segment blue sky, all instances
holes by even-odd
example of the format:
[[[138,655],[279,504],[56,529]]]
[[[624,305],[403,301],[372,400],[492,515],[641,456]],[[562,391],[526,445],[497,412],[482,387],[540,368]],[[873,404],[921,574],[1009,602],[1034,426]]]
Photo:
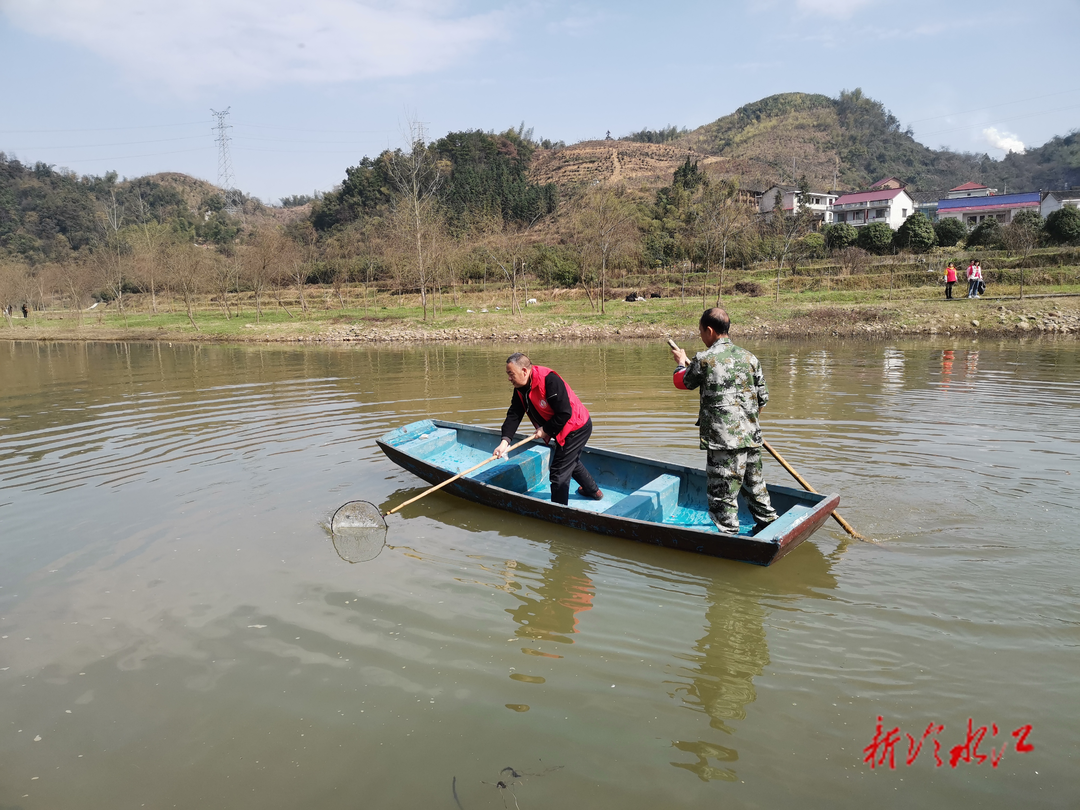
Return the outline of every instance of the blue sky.
[[[40,161],[85,175],[117,171],[122,178],[175,170],[217,183],[219,168],[211,111],[227,109],[234,185],[270,204],[283,196],[331,189],[361,157],[403,144],[409,121],[422,122],[430,138],[463,129],[504,130],[524,122],[537,137],[572,142],[672,124],[693,129],[770,94],[792,91],[836,94],[857,87],[889,108],[924,144],[1003,156],[1008,147],[1036,146],[1080,127],[1080,74],[1075,69],[1080,16],[1078,0],[721,0],[659,3],[544,0],[219,0],[0,0],[0,150],[29,164]]]

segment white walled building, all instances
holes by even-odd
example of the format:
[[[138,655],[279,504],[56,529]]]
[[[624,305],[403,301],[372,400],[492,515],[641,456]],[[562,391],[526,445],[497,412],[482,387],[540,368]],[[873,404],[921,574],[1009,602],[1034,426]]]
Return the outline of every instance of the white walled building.
[[[1080,188],[1076,189],[1061,191],[1050,191],[1045,193],[1042,197],[1040,208],[1040,214],[1044,219],[1051,213],[1062,208],[1067,205],[1075,207],[1080,207]]]
[[[796,202],[800,202],[801,193],[797,187],[775,185],[763,193],[759,201],[759,211],[766,216],[771,216],[776,204],[776,197],[779,190],[781,197],[781,207],[787,216],[794,214]],[[807,206],[814,215],[823,224],[831,223],[830,207],[839,195],[833,192],[811,191],[808,196]]]
[[[837,198],[832,205],[832,222],[849,224],[857,227],[878,222],[883,222],[895,230],[915,211],[914,199],[902,188],[887,188],[868,191],[845,194]]]

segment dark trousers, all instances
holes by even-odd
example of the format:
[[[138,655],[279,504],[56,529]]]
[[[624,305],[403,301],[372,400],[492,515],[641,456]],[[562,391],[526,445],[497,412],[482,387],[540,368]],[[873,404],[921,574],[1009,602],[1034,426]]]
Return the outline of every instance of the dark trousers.
[[[953,299],[953,287],[955,282],[946,282],[946,296],[945,294],[946,299]]]
[[[568,504],[570,482],[571,478],[576,481],[584,492],[590,494],[595,493],[598,488],[594,480],[579,459],[582,451],[591,435],[592,426],[591,417],[582,427],[568,434],[562,447],[553,438],[549,477],[552,503]]]

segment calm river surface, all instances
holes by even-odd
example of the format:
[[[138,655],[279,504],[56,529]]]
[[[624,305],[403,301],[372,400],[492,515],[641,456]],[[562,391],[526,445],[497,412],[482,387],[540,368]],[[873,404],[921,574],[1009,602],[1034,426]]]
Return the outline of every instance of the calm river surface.
[[[1080,363],[1075,342],[979,342],[745,344],[760,355],[773,397],[763,419],[766,437],[818,490],[841,493],[841,515],[875,543],[849,542],[833,521],[792,554],[767,569],[600,537],[499,513],[438,492],[393,518],[382,553],[366,562],[333,543],[325,525],[337,505],[356,498],[390,507],[422,491],[421,482],[390,464],[373,443],[384,431],[428,415],[497,427],[510,399],[502,361],[516,346],[319,348],[0,343],[0,807],[51,810],[139,808],[617,808],[1076,807],[1080,796],[1080,507]],[[671,355],[661,344],[535,346],[532,359],[560,370],[594,414],[594,445],[703,465],[693,426],[697,396],[670,387]],[[881,738],[896,739],[893,770],[883,744],[872,768],[864,759],[881,716]],[[786,472],[768,459],[768,479],[788,484]]]

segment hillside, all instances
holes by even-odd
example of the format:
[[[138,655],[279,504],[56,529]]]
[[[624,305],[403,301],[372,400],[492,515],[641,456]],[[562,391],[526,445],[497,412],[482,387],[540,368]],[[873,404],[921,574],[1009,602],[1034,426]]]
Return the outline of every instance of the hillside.
[[[585,142],[561,149],[538,151],[530,175],[563,185],[595,181],[657,188],[669,183],[675,167],[689,155],[711,176],[738,177],[743,187],[763,189],[777,182],[793,183],[804,174],[817,189],[858,189],[887,176],[901,177],[915,190],[936,191],[951,188],[971,180],[999,188],[1038,190],[1080,184],[1080,135],[1075,133],[1055,139],[1022,155],[1012,154],[997,162],[987,155],[935,150],[920,144],[881,103],[867,97],[857,88],[834,99],[824,95],[795,93],[778,94],[740,107],[734,112],[667,143],[649,144],[626,140]]]

